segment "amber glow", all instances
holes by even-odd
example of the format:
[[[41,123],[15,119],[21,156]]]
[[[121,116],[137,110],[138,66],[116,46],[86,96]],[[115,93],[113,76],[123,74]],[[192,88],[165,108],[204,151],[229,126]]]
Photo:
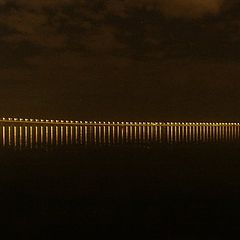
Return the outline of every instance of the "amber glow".
[[[196,143],[219,142],[232,142],[240,140],[240,123],[196,122],[150,122],[144,121],[138,122],[126,121],[128,122],[92,121],[55,120],[12,118],[2,118],[0,121],[0,146],[4,147],[25,148],[47,147],[51,146],[70,145],[99,145],[128,144],[170,143]]]

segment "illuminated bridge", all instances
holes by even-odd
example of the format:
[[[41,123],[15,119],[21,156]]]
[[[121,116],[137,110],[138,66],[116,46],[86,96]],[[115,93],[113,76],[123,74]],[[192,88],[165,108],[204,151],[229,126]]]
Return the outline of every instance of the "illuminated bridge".
[[[0,147],[13,147],[18,149],[25,148],[35,148],[71,145],[106,145],[129,144],[142,144],[165,143],[169,144],[174,143],[199,143],[236,142],[240,140],[240,123],[192,122],[130,122],[88,121],[49,120],[39,119],[7,118],[2,118],[0,121]]]

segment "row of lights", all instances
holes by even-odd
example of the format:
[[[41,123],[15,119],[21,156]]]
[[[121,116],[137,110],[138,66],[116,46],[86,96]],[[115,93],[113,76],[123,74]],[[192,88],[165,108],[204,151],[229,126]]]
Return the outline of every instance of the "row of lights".
[[[20,122],[18,121],[23,122],[38,122],[53,123],[84,123],[81,121],[82,122],[76,121],[60,120],[48,120],[38,119],[34,119],[18,118],[2,118],[2,121],[15,121]]]
[[[200,125],[198,126],[205,125],[217,125],[221,126],[222,125],[231,126],[229,125],[234,126],[239,126],[240,124],[240,123],[216,123],[200,122],[201,123],[195,122],[194,123],[188,122],[184,122],[180,123],[180,122],[178,123],[168,122],[163,124],[170,125]]]
[[[209,126],[213,125],[217,125],[222,126],[222,125],[227,126],[239,126],[240,124],[240,123],[207,123],[203,122],[199,123],[193,122],[165,122],[167,123],[159,122],[111,122],[107,121],[109,122],[85,121],[79,121],[59,120],[48,120],[38,119],[10,118],[2,118],[2,121],[11,121],[30,122],[36,122],[55,123],[63,123],[82,124],[95,124],[112,125],[110,124],[117,125],[162,125],[174,125],[172,126],[181,125],[209,125]]]

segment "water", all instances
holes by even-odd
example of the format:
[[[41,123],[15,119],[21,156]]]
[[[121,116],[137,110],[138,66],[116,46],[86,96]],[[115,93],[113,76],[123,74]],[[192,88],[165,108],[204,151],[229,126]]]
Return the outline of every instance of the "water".
[[[199,126],[183,125],[177,126],[142,125],[138,126],[134,125],[64,125],[27,124],[23,125],[3,124],[0,127],[0,147],[6,147],[18,149],[33,149],[46,148],[46,149],[60,146],[75,145],[82,145],[86,146],[91,145],[101,146],[124,145],[128,144],[133,145],[160,144],[164,143],[171,144],[208,143],[232,143],[240,141],[240,126],[235,125],[229,126],[204,126],[206,125]]]
[[[222,237],[228,239],[230,234],[239,229],[240,171],[239,130],[238,126],[219,127],[210,126],[192,127],[170,127],[142,126],[136,129],[132,127],[113,127],[103,126],[96,129],[92,126],[50,126],[10,125],[6,124],[0,126],[0,192],[1,224],[10,228],[11,233],[20,236],[35,238],[39,236],[43,239],[64,237],[71,238],[77,234],[81,238],[85,233],[89,237],[95,234],[113,239],[129,237],[136,238],[140,236],[150,239],[218,239]]]

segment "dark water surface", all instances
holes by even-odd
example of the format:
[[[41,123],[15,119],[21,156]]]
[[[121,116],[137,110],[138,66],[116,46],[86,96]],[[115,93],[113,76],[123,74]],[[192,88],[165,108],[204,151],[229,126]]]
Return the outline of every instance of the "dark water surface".
[[[155,142],[142,144],[100,145],[60,145],[53,148],[30,148],[22,149],[11,147],[2,147],[0,151],[0,201],[1,225],[9,229],[11,233],[21,236],[46,239],[72,238],[75,234],[91,236],[95,234],[106,237],[110,236],[112,239],[129,237],[136,238],[143,236],[147,239],[216,239],[223,235],[227,240],[230,234],[239,229],[240,209],[240,150],[238,142],[222,142],[211,141],[203,143],[196,142],[186,143],[163,143]]]

